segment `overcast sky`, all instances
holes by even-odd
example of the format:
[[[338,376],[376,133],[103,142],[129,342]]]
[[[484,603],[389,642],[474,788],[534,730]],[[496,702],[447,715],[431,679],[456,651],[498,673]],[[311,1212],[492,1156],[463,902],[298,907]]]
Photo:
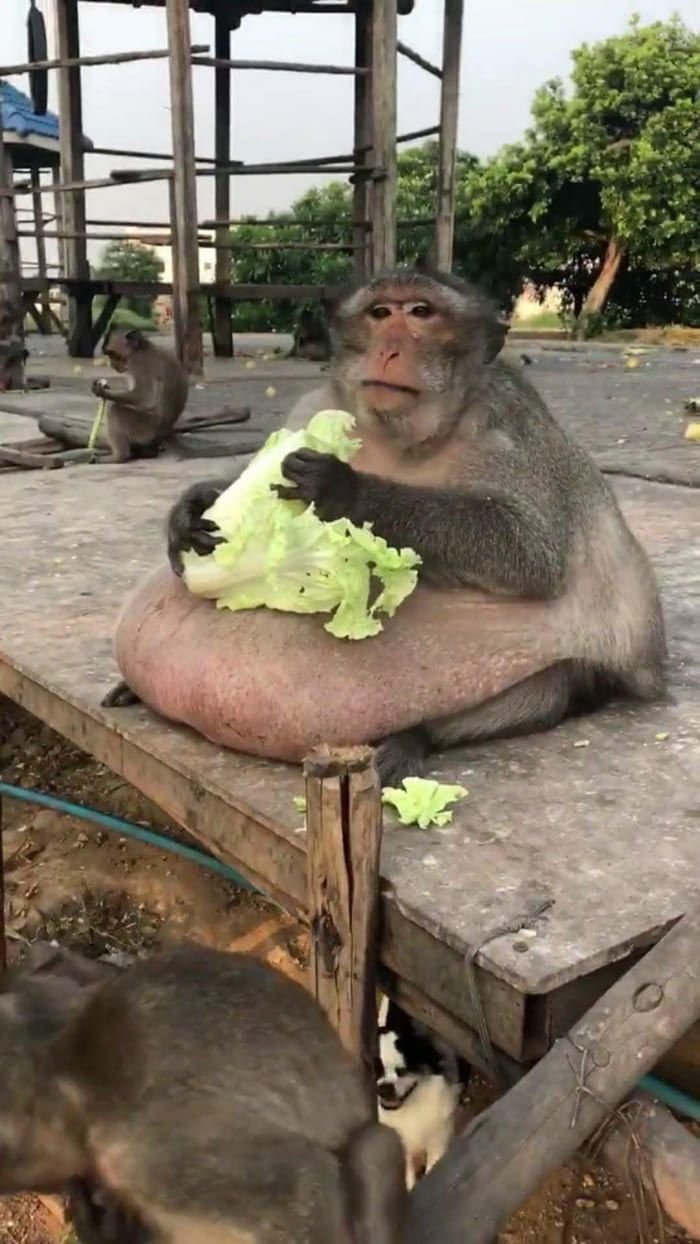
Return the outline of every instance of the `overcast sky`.
[[[667,20],[677,11],[688,24],[700,28],[700,0],[534,0],[466,0],[459,135],[459,146],[484,157],[524,133],[534,90],[550,76],[568,76],[571,50],[584,41],[595,41],[623,31],[632,12],[639,12],[643,21]],[[302,158],[349,150],[352,142],[352,78],[245,72],[233,74],[232,157],[252,162]],[[101,146],[164,151],[171,149],[167,61],[83,69],[84,129]],[[232,56],[241,58],[296,59],[340,64],[352,62],[353,20],[342,16],[270,15],[247,16],[232,40]],[[80,7],[82,54],[166,47],[164,10],[82,1]],[[161,184],[93,191],[88,198],[88,216],[160,220],[166,218],[166,194]],[[407,131],[437,123],[439,85],[436,79],[400,57],[399,82],[399,129]],[[320,177],[237,178],[232,183],[232,215],[285,207],[309,185],[323,183]],[[417,0],[415,13],[400,20],[400,37],[429,59],[440,59],[442,0]],[[196,144],[199,154],[213,155],[213,70],[195,67]],[[2,60],[24,60],[26,53],[26,0],[1,0]],[[192,42],[211,44],[213,54],[213,18],[192,14]],[[213,187],[210,179],[199,179],[200,220],[213,215]],[[87,159],[87,176],[98,176],[127,161],[95,156]],[[37,0],[47,19],[51,55],[54,49],[53,0]],[[50,106],[56,107],[55,76],[51,74]],[[12,78],[13,83],[26,89],[26,79]]]

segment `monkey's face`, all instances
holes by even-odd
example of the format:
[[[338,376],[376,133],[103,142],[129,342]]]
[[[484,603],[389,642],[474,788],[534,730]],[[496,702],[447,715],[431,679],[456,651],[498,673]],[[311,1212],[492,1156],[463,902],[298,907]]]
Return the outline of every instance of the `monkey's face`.
[[[407,418],[429,405],[450,408],[456,395],[462,400],[467,385],[472,383],[488,358],[488,319],[491,312],[485,301],[465,288],[454,288],[419,273],[401,273],[371,283],[341,305],[335,323],[335,375],[351,394],[359,411],[365,409],[385,421]]]
[[[113,370],[122,375],[128,371],[128,362],[131,351],[127,343],[123,341],[123,338],[112,335],[105,343],[103,348],[103,352]]]
[[[128,372],[130,367],[130,361],[135,351],[144,349],[146,344],[142,334],[137,330],[125,330],[117,328],[109,329],[103,341],[103,353],[108,359],[113,370],[120,374]]]

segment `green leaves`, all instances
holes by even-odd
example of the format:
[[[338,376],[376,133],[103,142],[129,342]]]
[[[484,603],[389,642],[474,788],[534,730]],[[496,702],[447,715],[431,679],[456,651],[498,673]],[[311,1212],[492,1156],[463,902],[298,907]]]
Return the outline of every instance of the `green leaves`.
[[[283,482],[282,465],[287,454],[303,446],[348,461],[360,443],[352,438],[353,416],[341,411],[323,411],[313,416],[306,429],[294,433],[284,428],[272,434],[248,468],[216,501],[205,516],[216,524],[224,539],[211,554],[202,557],[191,551],[183,556],[185,586],[194,594],[216,600],[220,607],[237,611],[261,607],[302,614],[330,613],[325,629],[337,638],[359,640],[377,635],[382,629],[381,615],[391,616],[416,586],[420,558],[411,549],[393,549],[368,526],[357,527],[346,519],[323,523],[313,508],[300,501],[280,499],[273,487]]]

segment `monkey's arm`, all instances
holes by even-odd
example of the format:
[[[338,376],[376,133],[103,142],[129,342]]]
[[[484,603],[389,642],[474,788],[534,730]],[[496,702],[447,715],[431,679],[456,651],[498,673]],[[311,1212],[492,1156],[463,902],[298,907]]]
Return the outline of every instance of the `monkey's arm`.
[[[434,584],[474,586],[486,590],[506,590],[529,598],[548,599],[556,597],[564,585],[566,558],[564,522],[550,522],[534,500],[484,486],[463,491],[415,487],[357,472],[332,456],[302,450],[287,457],[282,471],[294,486],[278,490],[286,498],[300,497],[315,504],[320,518],[329,521],[343,516],[358,524],[371,522],[376,533],[393,546],[413,548],[422,558],[426,577]]]
[[[129,410],[145,415],[154,415],[158,413],[153,385],[149,382],[137,382],[131,389],[113,390],[106,381],[102,379],[94,382],[92,390],[95,395],[122,409]]]

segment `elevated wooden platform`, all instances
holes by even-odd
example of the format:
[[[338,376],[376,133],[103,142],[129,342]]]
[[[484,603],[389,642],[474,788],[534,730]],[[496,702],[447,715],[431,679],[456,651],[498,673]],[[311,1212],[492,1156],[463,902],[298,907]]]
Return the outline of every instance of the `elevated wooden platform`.
[[[458,810],[452,827],[434,832],[395,828],[388,819],[385,833],[382,961],[402,1001],[470,1053],[474,1015],[464,965],[465,954],[515,917],[525,917],[545,899],[554,904],[530,930],[489,940],[478,956],[478,986],[492,1037],[501,1051],[520,1061],[539,1056],[640,948],[648,945],[685,910],[700,877],[700,656],[700,507],[695,489],[622,478],[615,485],[629,520],[653,555],[663,581],[671,642],[670,699],[662,706],[614,709],[535,738],[477,747],[441,758],[434,771],[443,780],[464,782],[471,794]],[[304,789],[299,771],[219,751],[187,730],[169,726],[143,709],[106,713],[98,703],[116,675],[110,642],[120,601],[138,577],[163,556],[163,513],[185,484],[201,476],[203,464],[163,459],[155,462],[3,476],[0,492],[2,612],[0,623],[0,690],[139,788],[204,844],[296,912],[305,906],[305,839],[292,799]]]

